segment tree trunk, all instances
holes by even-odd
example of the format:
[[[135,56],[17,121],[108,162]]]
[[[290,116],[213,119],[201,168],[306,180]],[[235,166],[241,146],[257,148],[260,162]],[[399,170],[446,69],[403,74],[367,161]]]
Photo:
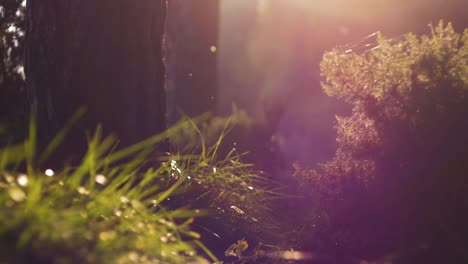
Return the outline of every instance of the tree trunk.
[[[124,146],[165,130],[166,98],[164,88],[163,40],[166,15],[166,0],[101,0],[89,1],[67,0],[27,1],[27,29],[25,70],[27,78],[27,90],[33,107],[37,110],[40,132],[49,137],[61,127],[79,107],[85,106],[88,110],[83,122],[79,122],[78,132],[83,136],[83,131],[92,131],[101,123],[105,133],[115,132]]]
[[[168,6],[168,11],[169,15],[167,28],[168,34],[168,80],[167,84],[169,95],[169,118],[172,123],[179,118],[178,111],[181,111],[190,116],[195,116],[207,112],[213,112],[215,108],[217,81],[217,71],[218,37],[220,0],[198,0],[194,1],[180,0],[170,0]]]

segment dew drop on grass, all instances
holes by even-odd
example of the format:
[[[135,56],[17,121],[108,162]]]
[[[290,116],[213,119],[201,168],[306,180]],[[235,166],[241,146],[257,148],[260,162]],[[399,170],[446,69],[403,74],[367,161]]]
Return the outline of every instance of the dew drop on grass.
[[[55,172],[51,169],[46,169],[44,173],[46,176],[51,177],[55,175]]]
[[[121,202],[125,204],[128,203],[129,203],[129,199],[127,197],[123,196],[121,196],[120,199]]]
[[[221,239],[221,236],[218,234],[214,232],[210,232],[219,239]]]
[[[230,208],[238,214],[240,215],[244,215],[245,213],[243,210],[236,206],[232,205]]]
[[[17,177],[17,181],[19,185],[24,187],[28,185],[29,180],[27,175],[25,174],[21,174]]]
[[[8,194],[9,193],[11,199],[16,202],[21,202],[25,200],[26,199],[26,195],[22,189],[17,187],[13,187],[8,190]]]
[[[107,179],[104,175],[100,174],[98,175],[96,175],[95,180],[97,183],[102,185],[106,184],[107,180]]]
[[[85,188],[82,186],[80,186],[80,188],[79,186],[77,190],[80,194],[85,195],[89,195],[90,192]]]
[[[165,225],[170,227],[174,227],[174,223],[173,223],[169,221],[166,221],[168,220],[161,218],[163,219],[159,219],[158,222]]]

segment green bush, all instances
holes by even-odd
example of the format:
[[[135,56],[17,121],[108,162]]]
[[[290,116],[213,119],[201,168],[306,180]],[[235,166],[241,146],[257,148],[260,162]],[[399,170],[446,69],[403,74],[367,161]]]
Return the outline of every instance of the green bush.
[[[328,250],[366,258],[375,258],[396,252],[404,256],[412,255],[416,251],[424,251],[427,258],[435,257],[430,261],[442,261],[437,263],[466,260],[468,230],[464,224],[467,220],[468,182],[466,175],[468,168],[468,36],[468,29],[462,34],[455,33],[452,26],[441,21],[436,27],[431,27],[431,34],[419,37],[408,33],[396,41],[378,34],[375,45],[360,53],[349,50],[336,49],[326,53],[321,64],[324,91],[329,95],[345,101],[353,106],[351,116],[338,116],[336,128],[339,146],[334,159],[313,170],[296,167],[296,174],[309,183],[307,188],[313,191],[323,217],[318,231],[322,236]]]

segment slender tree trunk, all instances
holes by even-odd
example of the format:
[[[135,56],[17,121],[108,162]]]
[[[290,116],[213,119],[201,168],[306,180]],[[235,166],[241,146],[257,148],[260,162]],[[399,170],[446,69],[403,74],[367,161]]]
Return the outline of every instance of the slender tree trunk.
[[[217,85],[217,65],[220,0],[197,0],[193,1],[181,0],[171,0],[168,4],[168,11],[169,15],[167,31],[168,31],[168,80],[167,85],[169,93],[169,118],[172,122],[178,119],[178,111],[181,111],[191,116],[199,115],[205,112],[213,112],[215,109],[215,105]]]
[[[79,107],[85,106],[88,110],[84,121],[79,123],[81,137],[84,130],[93,131],[97,124],[102,124],[105,132],[115,132],[121,140],[122,145],[127,145],[164,130],[165,122],[166,99],[164,88],[163,40],[166,15],[166,0],[94,0],[90,1],[68,0],[32,0],[27,2],[27,31],[25,68],[27,79],[27,89],[32,106],[37,109],[41,133],[50,136],[63,125]]]

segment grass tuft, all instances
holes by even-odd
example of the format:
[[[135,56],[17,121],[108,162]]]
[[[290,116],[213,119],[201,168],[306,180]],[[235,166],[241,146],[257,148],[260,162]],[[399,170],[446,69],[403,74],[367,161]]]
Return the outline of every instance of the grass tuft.
[[[117,139],[111,136],[103,136],[100,127],[88,140],[88,148],[79,165],[59,169],[47,168],[43,165],[64,139],[70,126],[65,127],[51,142],[41,154],[37,156],[35,122],[32,117],[29,137],[21,143],[0,148],[0,237],[3,242],[0,251],[7,261],[15,263],[27,262],[80,263],[200,263],[219,262],[215,255],[202,243],[203,237],[193,229],[194,219],[211,216],[216,208],[225,210],[226,214],[239,219],[251,222],[255,213],[268,209],[263,205],[267,191],[256,186],[262,179],[249,165],[241,162],[242,155],[232,151],[220,159],[218,150],[230,124],[226,124],[216,144],[210,147],[204,146],[201,152],[170,154],[155,157],[154,150],[157,144],[189,125],[195,128],[202,118],[189,121],[185,120],[164,132],[124,149],[116,150]],[[80,111],[72,121],[81,116]],[[232,210],[233,206],[239,210]]]

